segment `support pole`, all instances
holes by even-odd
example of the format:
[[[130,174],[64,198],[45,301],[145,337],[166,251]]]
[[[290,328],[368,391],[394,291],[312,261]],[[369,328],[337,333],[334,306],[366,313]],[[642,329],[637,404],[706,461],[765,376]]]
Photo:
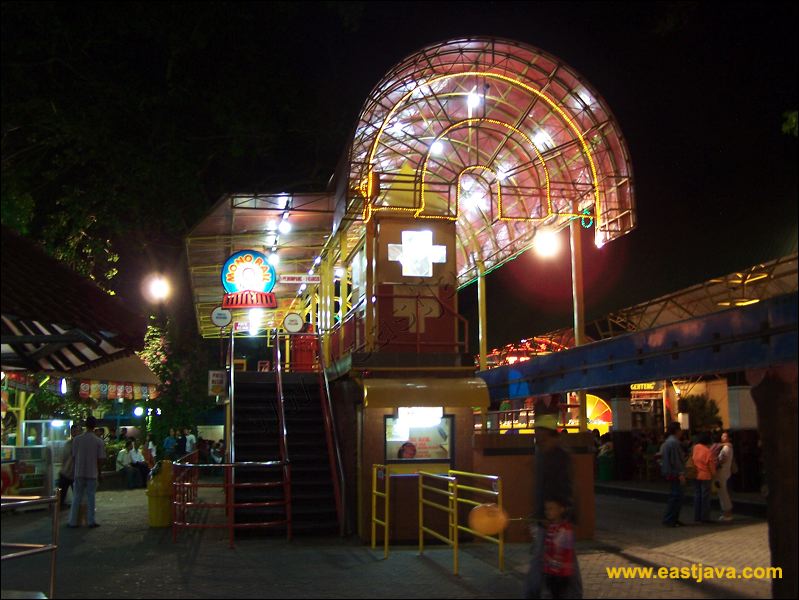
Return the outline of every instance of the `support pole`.
[[[487,369],[487,305],[485,275],[485,267],[483,261],[477,261],[478,271],[478,298],[479,320],[479,367],[482,372]]]
[[[574,318],[574,330],[575,346],[580,346],[585,343],[584,328],[584,312],[583,289],[581,230],[581,218],[572,218],[570,225],[571,262]],[[587,431],[587,413],[586,394],[585,390],[577,390],[579,405],[579,432]],[[574,213],[579,212],[575,201],[574,206]]]
[[[331,331],[333,324],[334,295],[335,295],[333,276],[333,267],[331,254],[327,252],[327,255],[323,258],[320,266],[321,284],[321,309],[320,330],[322,334],[323,348],[322,347],[325,364],[330,364],[331,354]]]
[[[478,325],[479,329],[479,370],[484,372],[487,368],[487,304],[485,274],[485,266],[482,260],[477,262],[478,270],[478,307],[479,321]],[[480,407],[482,428],[484,432],[487,431],[487,407]]]
[[[377,229],[374,217],[366,224],[365,245],[366,262],[365,303],[365,348],[367,352],[375,351],[375,342],[377,335],[376,330],[375,307],[375,302],[373,298],[375,291],[375,274],[376,267],[375,246],[377,234]]]

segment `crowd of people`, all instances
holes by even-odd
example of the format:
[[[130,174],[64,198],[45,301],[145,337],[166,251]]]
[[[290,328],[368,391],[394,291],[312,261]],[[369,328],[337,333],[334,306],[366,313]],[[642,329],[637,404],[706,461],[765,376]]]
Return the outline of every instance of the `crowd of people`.
[[[694,512],[694,523],[711,523],[711,495],[717,492],[722,513],[718,521],[727,522],[732,520],[732,502],[729,494],[728,483],[731,476],[737,469],[732,443],[728,432],[722,432],[715,444],[709,432],[700,432],[688,450],[684,446],[683,433],[678,422],[670,423],[667,432],[668,437],[661,447],[658,457],[661,465],[661,472],[670,487],[666,510],[662,521],[665,526],[676,527],[685,525],[680,519],[680,510],[682,505],[683,487],[689,480],[693,482]]]
[[[85,495],[87,508],[87,521],[90,527],[100,526],[94,521],[94,501],[97,485],[101,479],[107,455],[107,444],[114,470],[122,472],[128,488],[146,487],[150,472],[158,460],[176,460],[197,450],[199,463],[218,464],[224,462],[225,450],[224,439],[213,443],[195,435],[190,427],[170,429],[159,448],[152,434],[146,433],[143,439],[135,428],[121,427],[119,432],[110,427],[108,432],[98,427],[96,418],[90,416],[84,421],[85,429],[78,423],[72,425],[69,438],[63,447],[58,485],[61,490],[60,506],[64,510],[67,506],[67,493],[71,488],[73,509],[70,513],[69,527],[77,527],[78,508]],[[114,445],[121,443],[123,447],[113,456]]]

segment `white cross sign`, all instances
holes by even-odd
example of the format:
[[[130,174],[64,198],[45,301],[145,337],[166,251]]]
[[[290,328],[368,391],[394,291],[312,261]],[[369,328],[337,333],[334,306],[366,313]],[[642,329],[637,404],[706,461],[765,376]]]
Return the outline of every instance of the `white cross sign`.
[[[432,231],[402,231],[402,244],[388,244],[389,261],[398,261],[402,264],[402,276],[433,277],[433,263],[446,263],[446,246],[432,244]]]

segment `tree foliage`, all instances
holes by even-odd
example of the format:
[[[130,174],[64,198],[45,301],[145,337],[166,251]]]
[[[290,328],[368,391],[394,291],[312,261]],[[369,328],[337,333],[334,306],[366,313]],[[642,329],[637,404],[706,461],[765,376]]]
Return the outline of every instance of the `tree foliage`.
[[[193,427],[200,423],[206,412],[215,406],[214,401],[207,395],[207,360],[201,345],[193,342],[182,342],[169,333],[169,328],[163,328],[153,322],[148,327],[145,337],[145,346],[140,356],[161,381],[158,397],[150,403],[161,410],[161,414],[152,417],[149,428],[157,440],[163,439],[170,428]]]
[[[312,37],[315,28],[340,26],[352,32],[361,18],[359,3],[318,3],[311,7],[297,3],[110,3],[8,2],[3,4],[2,37],[2,222],[43,241],[49,250],[74,268],[102,282],[113,276],[121,238],[137,252],[158,252],[152,246],[163,237],[175,244],[222,193],[237,190],[276,191],[275,186],[320,187],[325,184],[343,147],[344,132],[329,124],[328,103],[302,93],[303,64],[310,58],[305,45],[296,45],[298,30]],[[325,71],[325,54],[311,47],[318,70]]]
[[[692,430],[697,431],[709,431],[721,427],[722,423],[722,419],[719,415],[719,408],[715,400],[710,399],[705,393],[698,395],[689,395],[684,397],[689,417],[689,423]]]

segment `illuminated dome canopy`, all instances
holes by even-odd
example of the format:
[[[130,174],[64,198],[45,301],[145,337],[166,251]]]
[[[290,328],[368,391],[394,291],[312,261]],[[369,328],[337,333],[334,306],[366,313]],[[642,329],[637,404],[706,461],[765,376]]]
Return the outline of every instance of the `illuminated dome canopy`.
[[[462,285],[476,276],[480,260],[488,270],[528,248],[538,229],[559,230],[573,218],[580,218],[584,227],[594,226],[597,246],[630,232],[635,226],[632,172],[627,149],[619,128],[605,102],[579,74],[558,59],[534,47],[507,40],[479,37],[440,43],[413,54],[392,69],[371,92],[361,112],[351,147],[349,185],[354,202],[349,210],[361,211],[365,222],[380,211],[422,218],[456,220],[458,280]]]

